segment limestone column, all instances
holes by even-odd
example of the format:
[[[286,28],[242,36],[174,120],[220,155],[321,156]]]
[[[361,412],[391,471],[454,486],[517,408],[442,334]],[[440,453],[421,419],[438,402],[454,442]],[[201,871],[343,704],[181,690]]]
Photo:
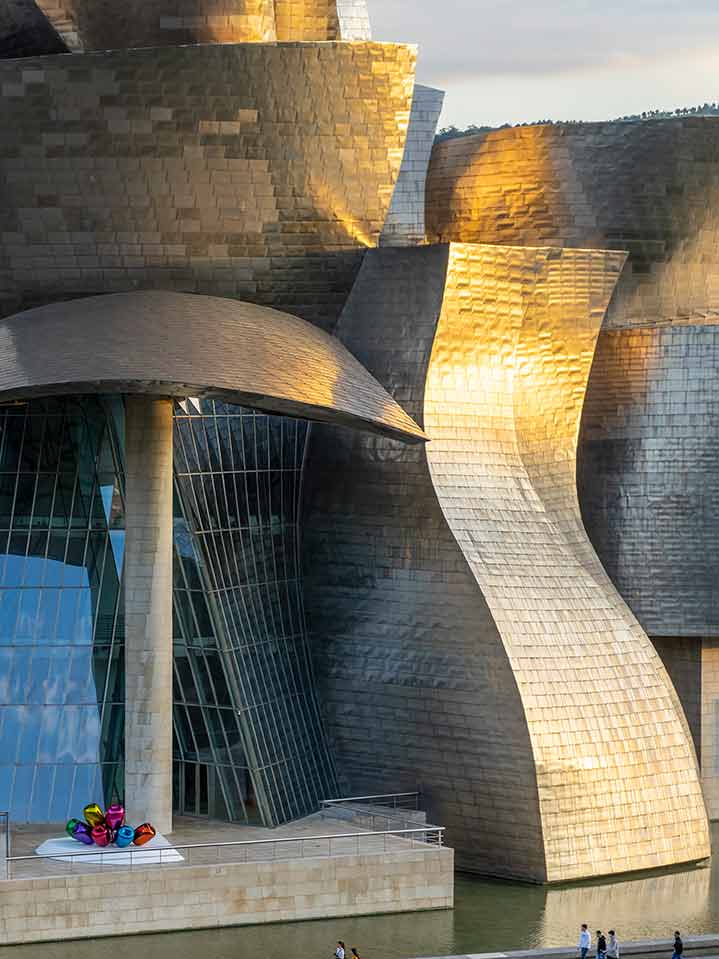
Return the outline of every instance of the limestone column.
[[[160,833],[172,832],[172,537],[173,533],[172,400],[141,396],[128,396],[126,400],[125,450],[126,458],[125,628],[126,632],[125,674],[126,678],[125,801],[128,822],[135,826],[149,820]]]
[[[700,760],[703,791],[709,817],[712,821],[719,819],[719,639],[704,639],[702,643],[701,658],[701,751]]]

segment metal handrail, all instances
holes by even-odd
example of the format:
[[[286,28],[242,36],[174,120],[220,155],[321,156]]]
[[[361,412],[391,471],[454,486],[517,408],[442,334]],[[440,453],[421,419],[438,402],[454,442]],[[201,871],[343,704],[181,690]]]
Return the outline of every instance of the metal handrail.
[[[332,805],[345,803],[368,802],[370,803],[379,800],[383,800],[414,799],[417,803],[421,794],[417,791],[413,792],[397,793],[350,797],[322,800],[322,805]]]
[[[0,821],[4,821],[5,829],[5,862],[7,863],[10,858],[10,824],[9,811],[0,811]],[[5,871],[7,871],[7,865]]]
[[[193,849],[208,848],[243,847],[317,841],[364,838],[383,836],[397,836],[421,833],[426,834],[437,834],[437,845],[442,846],[445,827],[428,826],[408,829],[403,829],[320,835],[301,836],[256,840],[244,840],[225,842],[186,844],[171,845],[166,847],[156,847],[146,850],[128,847],[126,851],[132,855],[140,855],[144,852],[162,853]],[[97,851],[18,856],[8,857],[8,863],[45,860],[65,861],[106,855],[114,858],[118,853],[103,853],[99,846]]]

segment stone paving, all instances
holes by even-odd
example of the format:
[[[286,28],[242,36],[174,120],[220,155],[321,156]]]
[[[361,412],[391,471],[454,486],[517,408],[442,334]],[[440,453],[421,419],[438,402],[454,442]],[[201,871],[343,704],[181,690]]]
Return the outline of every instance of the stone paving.
[[[423,842],[395,835],[373,835],[371,830],[353,823],[316,814],[274,829],[258,826],[244,825],[176,817],[173,832],[165,837],[182,853],[186,866],[338,857],[352,855],[405,851],[412,847],[432,849]],[[102,864],[39,859],[10,864],[9,879],[33,879],[81,873],[94,873],[133,868],[110,861]],[[37,847],[47,839],[64,835],[64,824],[38,825],[14,825],[11,836],[11,857],[33,856]],[[248,843],[252,845],[224,846],[220,843]],[[78,853],[89,851],[78,844]],[[156,868],[144,864],[142,868]]]

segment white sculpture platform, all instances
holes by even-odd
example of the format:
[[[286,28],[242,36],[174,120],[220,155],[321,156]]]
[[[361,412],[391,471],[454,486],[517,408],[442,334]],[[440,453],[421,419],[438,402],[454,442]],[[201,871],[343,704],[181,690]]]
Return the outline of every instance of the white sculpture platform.
[[[163,835],[158,833],[152,840],[140,847],[133,845],[123,848],[112,845],[106,847],[86,846],[69,837],[48,839],[35,849],[36,855],[74,863],[101,864],[105,866],[167,864],[181,862],[185,859]]]

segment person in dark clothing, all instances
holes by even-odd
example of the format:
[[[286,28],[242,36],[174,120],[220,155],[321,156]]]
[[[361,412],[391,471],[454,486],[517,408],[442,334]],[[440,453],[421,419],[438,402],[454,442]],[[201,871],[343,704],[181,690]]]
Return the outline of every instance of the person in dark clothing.
[[[606,954],[607,946],[606,939],[601,930],[597,930],[596,953],[597,959],[606,959]]]
[[[673,954],[672,959],[679,959],[682,955],[684,947],[683,946],[683,942],[679,931],[675,931],[674,937],[674,941]]]

